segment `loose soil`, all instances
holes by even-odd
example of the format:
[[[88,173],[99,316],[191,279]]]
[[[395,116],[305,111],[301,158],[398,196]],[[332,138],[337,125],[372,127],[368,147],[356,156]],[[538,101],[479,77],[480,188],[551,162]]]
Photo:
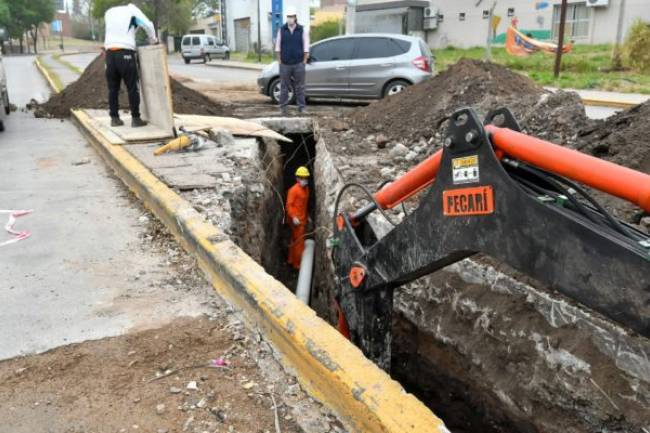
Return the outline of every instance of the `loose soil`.
[[[586,152],[641,171],[650,172],[650,103],[628,110],[604,121],[587,119],[582,102],[576,93],[560,91],[552,93],[541,88],[527,78],[494,64],[470,60],[462,61],[428,81],[411,87],[402,93],[358,109],[354,113],[334,115],[320,121],[321,131],[334,165],[345,182],[359,182],[373,191],[383,182],[395,179],[440,148],[445,135],[445,119],[459,108],[473,107],[482,118],[489,110],[504,106],[510,108],[527,134]],[[424,281],[404,289],[416,317],[431,318],[427,324],[415,323],[397,313],[393,352],[394,376],[445,419],[451,431],[460,433],[468,431],[504,432],[570,431],[566,427],[575,424],[575,431],[587,431],[579,410],[571,407],[580,399],[554,383],[556,376],[533,367],[539,377],[549,374],[547,387],[527,388],[527,378],[504,374],[503,369],[520,363],[532,365],[541,361],[531,342],[506,338],[502,346],[472,342],[473,336],[485,343],[485,335],[476,331],[479,313],[496,310],[494,318],[511,317],[524,324],[537,322],[540,330],[547,331],[548,323],[522,300],[505,295],[496,295],[483,285],[472,286],[459,278],[437,272]],[[594,367],[592,378],[606,389],[623,391],[628,384],[621,380],[621,371],[588,340],[589,332],[565,328],[548,331],[565,343],[564,347]],[[535,398],[536,416],[514,417],[493,393],[503,389],[516,402]],[[595,192],[594,196],[615,215],[630,222],[637,222],[638,208],[626,202]],[[456,303],[446,299],[442,302],[434,295],[436,278],[443,293],[460,293],[476,311],[470,309],[468,325],[463,328],[463,314],[454,311]],[[606,429],[616,432],[615,424],[637,423],[643,415],[634,404],[618,403],[621,414]],[[611,409],[604,403],[600,412],[590,404],[588,410],[605,418]],[[523,282],[526,278],[502,268],[503,273]],[[419,196],[406,202],[407,209],[418,206]],[[326,317],[335,317],[326,305],[318,313]],[[363,207],[365,198],[359,195],[354,205],[355,209]],[[399,208],[389,212],[395,220],[404,215]],[[468,373],[473,362],[480,368],[473,378]],[[318,286],[325,290],[334,284],[323,280]],[[513,323],[500,325],[494,329],[514,329]],[[317,294],[318,298],[331,299],[333,293]],[[448,314],[448,323],[441,325],[443,314]],[[491,379],[497,381],[494,389],[489,388]],[[575,386],[586,394],[587,387]],[[585,348],[576,349],[583,339]],[[511,353],[518,346],[522,353]],[[474,257],[480,262],[490,258]],[[463,351],[465,342],[470,349]],[[444,339],[454,332],[453,338]]]
[[[270,396],[274,386],[261,376],[258,367],[242,345],[243,337],[238,337],[222,323],[204,317],[196,319],[180,319],[161,328],[118,337],[61,347],[37,356],[14,359],[0,363],[0,415],[4,431],[21,432],[49,431],[66,432],[131,432],[230,431],[254,433],[275,431],[273,403]],[[300,432],[289,413],[286,406],[281,405],[278,414],[283,432]],[[208,367],[210,359],[224,357],[230,365],[220,368]],[[196,389],[187,388],[192,382],[196,382]]]
[[[587,118],[580,98],[576,93],[562,91],[548,92],[523,75],[513,72],[502,66],[476,60],[463,59],[431,80],[412,86],[400,94],[375,102],[348,115],[343,113],[323,121],[323,128],[327,136],[328,147],[336,153],[348,157],[341,164],[344,170],[356,173],[349,178],[375,186],[381,181],[391,179],[404,172],[440,148],[445,134],[446,119],[455,111],[464,107],[473,107],[482,118],[492,109],[506,106],[512,111],[525,133],[645,172],[650,171],[650,144],[646,141],[650,131],[650,102],[630,109],[603,121],[595,121]],[[595,192],[595,196],[618,217],[634,223],[639,223],[639,208],[621,200]],[[368,158],[376,160],[375,164],[368,164]],[[356,158],[363,167],[356,164]]]
[[[77,80],[66,87],[62,92],[55,94],[46,102],[35,108],[35,117],[51,117],[64,118],[69,116],[71,109],[80,108],[108,109],[108,94],[106,85],[104,55],[100,54],[88,66],[84,72]],[[185,86],[170,76],[174,112],[182,114],[215,115],[223,115],[222,107],[204,95]],[[126,89],[122,85],[119,98],[120,108],[129,109]]]

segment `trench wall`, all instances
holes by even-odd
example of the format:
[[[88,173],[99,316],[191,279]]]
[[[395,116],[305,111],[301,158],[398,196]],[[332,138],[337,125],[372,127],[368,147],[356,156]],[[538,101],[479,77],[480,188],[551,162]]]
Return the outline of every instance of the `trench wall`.
[[[393,375],[443,418],[453,432],[480,431],[535,433],[580,433],[585,432],[650,433],[650,340],[630,335],[616,325],[555,294],[528,284],[526,278],[486,258],[474,257],[455,264],[406,286],[396,291],[393,348]],[[338,168],[346,166],[346,157],[337,155],[327,147],[325,140],[317,133],[317,194],[321,199],[317,205],[317,219],[330,225],[336,194],[345,181],[357,180],[354,174]],[[318,239],[316,268],[319,291],[312,296],[312,307],[323,317],[334,323],[332,265],[326,243],[327,234],[321,233]],[[391,226],[375,217],[372,221],[378,233],[385,233]],[[475,414],[483,420],[468,420],[468,413]]]

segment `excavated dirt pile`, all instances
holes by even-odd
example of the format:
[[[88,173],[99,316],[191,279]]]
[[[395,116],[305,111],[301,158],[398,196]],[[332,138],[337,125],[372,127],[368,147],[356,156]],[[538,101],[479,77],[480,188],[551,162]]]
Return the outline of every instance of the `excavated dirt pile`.
[[[413,142],[423,138],[427,140],[436,135],[440,123],[455,110],[464,107],[473,107],[482,115],[497,107],[506,106],[512,110],[521,123],[530,127],[535,132],[556,131],[551,138],[571,140],[575,130],[587,123],[584,110],[577,95],[565,92],[551,94],[524,76],[499,65],[475,60],[463,59],[432,79],[409,88],[401,94],[381,100],[355,112],[350,118],[351,124],[358,132],[368,134],[382,134],[392,141]]]
[[[647,359],[650,352],[647,339],[623,333],[615,326],[599,320],[591,311],[566,301],[552,292],[526,284],[530,280],[503,264],[492,265],[489,257],[475,256],[395,290],[392,376],[432,407],[454,433],[479,431],[489,433],[579,433],[587,431],[636,432],[647,431],[650,378]],[[445,132],[444,119],[460,108],[473,107],[482,118],[491,109],[505,106],[511,109],[526,133],[646,172],[650,169],[650,147],[645,141],[650,132],[650,103],[630,109],[604,121],[589,120],[578,94],[571,92],[548,92],[527,78],[497,65],[464,59],[437,76],[402,93],[374,103],[351,114],[341,114],[320,122],[323,139],[317,154],[330,156],[327,165],[321,160],[316,173],[322,180],[335,171],[340,182],[323,186],[318,196],[329,198],[319,206],[319,221],[330,219],[335,193],[346,182],[357,182],[374,191],[384,182],[392,181],[440,148]],[[313,296],[312,307],[335,323],[335,314],[330,307],[335,282],[327,280],[332,273],[327,250],[320,250],[316,261],[319,290]],[[617,216],[630,220],[639,208],[596,192],[595,197]],[[363,195],[351,193],[352,210],[365,205]],[[378,216],[376,226],[387,232],[391,227]],[[406,202],[406,210],[418,205],[419,196]],[[388,212],[397,219],[405,214],[398,209]],[[317,240],[317,246],[326,244],[325,234]],[[630,349],[631,355],[621,353],[620,346]]]
[[[646,173],[650,172],[650,143],[648,139],[650,135],[650,101],[618,113],[581,131],[577,147],[581,151]]]
[[[108,109],[108,98],[105,75],[104,57],[101,53],[87,68],[77,80],[66,87],[62,92],[55,94],[46,102],[35,109],[35,116],[40,117],[54,117],[61,118],[68,117],[72,108],[85,108]],[[174,111],[181,114],[216,115],[221,115],[223,111],[222,107],[203,95],[185,86],[171,77],[172,95]],[[122,86],[119,100],[121,108],[129,108],[125,87]]]

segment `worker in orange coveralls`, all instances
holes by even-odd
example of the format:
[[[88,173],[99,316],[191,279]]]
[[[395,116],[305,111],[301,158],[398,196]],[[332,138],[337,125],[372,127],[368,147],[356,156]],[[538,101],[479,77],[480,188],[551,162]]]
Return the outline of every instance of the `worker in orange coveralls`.
[[[287,222],[291,227],[291,242],[289,246],[288,262],[294,269],[299,269],[304,248],[305,241],[304,237],[305,233],[305,229],[308,219],[308,211],[309,193],[308,180],[310,175],[309,171],[306,167],[302,166],[297,169],[295,174],[297,182],[288,190],[286,205]]]

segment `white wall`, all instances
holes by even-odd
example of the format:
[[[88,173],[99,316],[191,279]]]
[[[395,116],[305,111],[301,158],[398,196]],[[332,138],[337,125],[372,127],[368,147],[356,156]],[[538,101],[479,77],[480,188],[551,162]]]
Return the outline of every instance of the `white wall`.
[[[439,48],[451,45],[459,47],[485,46],[488,29],[488,20],[482,18],[483,10],[489,9],[493,2],[492,0],[484,0],[476,7],[476,0],[430,0],[432,7],[437,7],[440,13],[444,15],[444,21],[440,23],[437,30],[427,32],[427,41],[433,48]],[[550,0],[547,9],[535,10],[536,1],[528,0],[498,0],[494,15],[499,15],[502,19],[496,31],[497,35],[503,33],[510,24],[512,17],[507,16],[507,8],[514,8],[516,17],[519,21],[518,28],[526,30],[552,30],[553,5],[560,4],[561,0]],[[619,8],[621,0],[611,0],[608,8],[589,8],[590,25],[588,37],[576,40],[577,43],[592,43],[596,44],[613,43],[615,39]],[[624,35],[634,19],[640,18],[650,23],[650,0],[626,0]],[[466,16],[465,21],[459,21],[459,12],[464,12]],[[585,0],[569,0],[569,3],[585,3]]]
[[[226,0],[227,12],[227,22],[228,44],[235,49],[235,31],[234,20],[242,18],[250,18],[251,25],[250,32],[251,50],[258,39],[257,14],[257,8],[258,0]],[[269,51],[273,49],[272,43],[275,35],[272,35],[272,29],[270,13],[272,5],[271,0],[259,0],[260,5],[261,31],[261,42],[263,50]],[[310,0],[284,0],[283,8],[285,9],[289,6],[294,6],[298,12],[298,22],[309,30],[310,24]]]

